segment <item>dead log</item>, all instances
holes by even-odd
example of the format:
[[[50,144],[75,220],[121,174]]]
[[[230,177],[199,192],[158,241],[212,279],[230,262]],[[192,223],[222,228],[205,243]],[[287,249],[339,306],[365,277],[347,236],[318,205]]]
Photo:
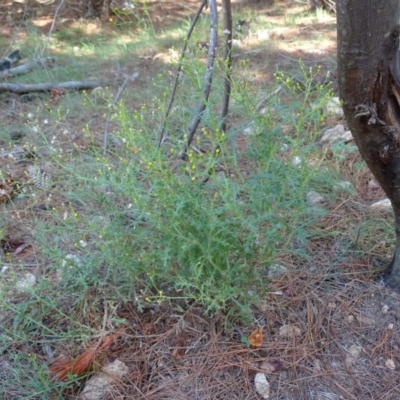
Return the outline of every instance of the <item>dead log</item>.
[[[52,57],[44,57],[46,58],[41,58],[35,61],[34,61],[20,65],[16,67],[8,69],[4,71],[0,72],[0,78],[12,77],[15,76],[24,74],[28,72],[37,67],[45,66],[48,65],[52,65],[55,61],[56,60]]]
[[[63,89],[66,90],[80,90],[93,89],[97,87],[104,86],[110,86],[112,82],[111,81],[95,80],[89,80],[85,81],[73,81],[57,83],[26,84],[12,83],[0,83],[0,92],[10,92],[18,94],[24,94],[34,92],[48,92],[54,89],[59,90]]]

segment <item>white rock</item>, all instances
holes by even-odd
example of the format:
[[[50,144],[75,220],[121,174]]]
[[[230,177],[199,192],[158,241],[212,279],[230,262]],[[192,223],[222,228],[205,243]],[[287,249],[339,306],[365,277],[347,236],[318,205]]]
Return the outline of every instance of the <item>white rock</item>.
[[[346,143],[347,143],[353,140],[353,136],[350,130],[347,130],[342,137],[343,141]]]
[[[290,148],[290,147],[287,143],[283,143],[279,150],[279,152],[283,153],[288,151]]]
[[[264,107],[260,109],[259,112],[260,115],[265,115],[267,112],[268,111],[266,107]]]
[[[353,315],[349,315],[347,318],[347,321],[350,323],[354,322],[355,319]]]
[[[387,314],[389,310],[390,307],[386,304],[384,305],[383,305],[382,309],[382,313],[385,314]]]
[[[255,375],[254,382],[255,388],[258,394],[264,399],[269,399],[270,387],[270,385],[264,373],[258,373]]]
[[[350,345],[349,351],[350,355],[356,359],[358,359],[360,357],[362,349],[361,347],[356,345],[352,345],[351,347]]]
[[[23,293],[28,291],[35,285],[36,281],[36,276],[31,273],[26,273],[22,278],[17,281],[15,287],[18,292]]]
[[[292,165],[294,166],[298,166],[301,165],[302,161],[302,160],[299,156],[295,156],[292,161]]]
[[[311,191],[306,194],[307,202],[311,205],[318,205],[322,204],[325,200],[323,196],[318,193],[314,191]]]
[[[101,400],[107,395],[111,394],[110,386],[124,376],[128,374],[129,368],[122,362],[117,359],[113,362],[103,367],[101,371],[97,372],[86,384],[79,398],[81,400]]]
[[[252,123],[243,131],[245,135],[250,135],[254,134],[254,132],[256,128],[255,124],[253,123]]]
[[[320,141],[322,143],[332,143],[340,141],[346,143],[352,140],[354,138],[353,137],[350,131],[345,131],[343,124],[339,124],[334,127],[330,129],[327,129],[323,135]]]
[[[285,266],[278,264],[273,264],[275,265],[271,265],[268,270],[268,277],[271,278],[275,278],[285,274],[287,272],[287,268]]]
[[[394,359],[387,359],[385,363],[386,367],[391,370],[395,370],[396,368],[396,366],[393,360]]]
[[[368,183],[368,187],[372,188],[370,189],[379,188],[380,186],[380,185],[378,181],[374,179],[371,179]]]
[[[370,205],[370,208],[375,210],[379,210],[386,211],[392,210],[392,206],[391,201],[387,198],[382,200],[381,200],[374,203]]]
[[[338,97],[334,97],[328,101],[326,107],[326,112],[328,115],[332,115],[338,118],[339,119],[344,117],[344,113],[342,107],[340,103],[340,99]]]

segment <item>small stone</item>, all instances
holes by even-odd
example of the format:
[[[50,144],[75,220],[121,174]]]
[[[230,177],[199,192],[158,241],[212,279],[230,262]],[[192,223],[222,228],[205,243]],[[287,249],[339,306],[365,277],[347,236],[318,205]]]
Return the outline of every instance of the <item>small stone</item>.
[[[341,105],[339,97],[334,97],[328,101],[326,105],[326,114],[334,116],[340,119],[344,117],[344,113]]]
[[[321,139],[319,142],[324,143],[345,142],[346,143],[352,140],[354,138],[353,137],[350,131],[346,131],[344,130],[344,126],[342,124],[338,124],[333,128],[326,130]]]
[[[290,148],[288,144],[287,143],[283,143],[279,150],[279,152],[283,153],[287,152]]]
[[[378,181],[374,179],[370,179],[372,180],[369,180],[368,185],[371,189],[378,188],[380,187],[380,185]]]
[[[311,191],[307,193],[307,202],[311,205],[319,205],[325,202],[325,201],[324,197],[317,192],[315,191]]]
[[[275,278],[276,278],[287,273],[287,269],[285,266],[278,264],[273,264],[275,265],[271,265],[268,269],[268,277],[272,279]]]
[[[387,359],[385,363],[386,367],[391,370],[395,370],[396,368],[395,364],[393,360],[394,359]]]
[[[386,305],[383,305],[382,309],[382,313],[385,314],[387,314],[389,310],[390,307],[389,306],[385,304]]]
[[[255,388],[258,394],[264,399],[269,399],[270,385],[264,373],[258,373],[255,375],[254,382]]]
[[[358,359],[360,356],[362,349],[361,347],[356,345],[352,345],[349,349],[349,353],[356,359]]]
[[[294,156],[292,161],[292,165],[295,166],[297,166],[301,165],[302,161],[302,159],[298,156]]]
[[[354,322],[354,318],[355,319],[353,315],[349,315],[347,318],[347,322],[351,323]]]
[[[374,203],[370,205],[370,208],[374,210],[385,211],[390,211],[392,210],[392,206],[391,201],[387,198],[382,200],[381,200]]]
[[[243,131],[245,135],[250,135],[254,134],[254,133],[256,129],[255,125],[256,124],[252,123]]]
[[[26,273],[22,278],[17,281],[15,287],[18,292],[22,293],[27,292],[35,285],[36,281],[36,276],[31,273]]]
[[[119,381],[119,379],[128,374],[129,370],[126,364],[117,359],[109,364],[103,367],[102,370],[94,374],[92,378],[89,379],[81,393],[78,400],[101,400],[106,396],[111,394],[111,385]]]

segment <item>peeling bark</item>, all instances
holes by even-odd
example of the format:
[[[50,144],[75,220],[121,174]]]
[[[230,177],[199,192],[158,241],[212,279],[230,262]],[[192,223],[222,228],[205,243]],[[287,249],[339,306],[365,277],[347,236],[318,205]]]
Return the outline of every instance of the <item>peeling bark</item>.
[[[338,57],[338,74],[340,97],[343,103],[343,108],[347,122],[362,156],[392,203],[395,218],[396,244],[393,260],[387,272],[387,285],[400,290],[400,73],[399,68],[400,4],[398,0],[337,0]]]

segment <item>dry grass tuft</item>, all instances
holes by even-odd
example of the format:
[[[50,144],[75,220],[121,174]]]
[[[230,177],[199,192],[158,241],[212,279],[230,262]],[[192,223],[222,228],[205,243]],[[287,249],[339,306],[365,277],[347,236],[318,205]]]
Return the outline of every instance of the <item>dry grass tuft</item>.
[[[49,368],[50,376],[60,381],[64,381],[69,374],[74,375],[80,375],[90,370],[96,362],[96,360],[104,350],[110,346],[124,332],[120,330],[120,331],[112,335],[106,336],[102,338],[96,343],[75,359],[69,360],[60,359],[55,361]]]

